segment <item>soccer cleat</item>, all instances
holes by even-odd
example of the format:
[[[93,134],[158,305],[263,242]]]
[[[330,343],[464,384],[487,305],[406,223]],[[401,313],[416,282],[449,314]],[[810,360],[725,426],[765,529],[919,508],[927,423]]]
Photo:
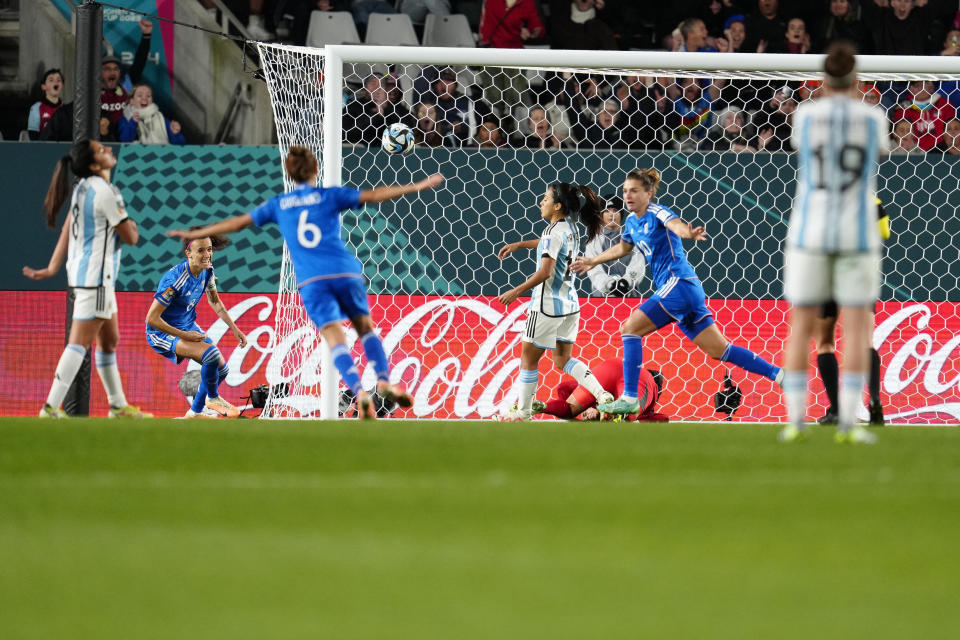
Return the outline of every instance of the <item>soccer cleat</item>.
[[[185,415],[177,419],[205,418],[206,419],[219,419],[222,414],[206,407],[199,412],[194,412],[192,408],[187,411]]]
[[[808,436],[808,431],[806,427],[799,427],[792,424],[787,424],[778,434],[778,442],[789,443],[802,442],[806,440]]]
[[[545,402],[537,400],[534,400],[532,404],[532,414],[537,414],[545,412],[547,407]]]
[[[360,419],[368,419],[375,420],[377,417],[376,409],[374,405],[373,399],[370,394],[362,390],[357,396],[356,403],[357,410],[356,408],[355,416]]]
[[[205,401],[205,407],[213,411],[217,412],[220,416],[230,418],[237,418],[241,414],[239,409],[219,396],[217,397],[207,397]]]
[[[134,419],[153,418],[153,414],[146,412],[135,406],[129,404],[123,407],[111,407],[108,414],[108,418],[130,418]]]
[[[599,404],[597,408],[601,415],[602,420],[605,414],[632,415],[638,414],[640,410],[640,405],[637,400],[627,401],[622,397],[608,403]]]
[[[401,385],[394,385],[384,382],[380,382],[377,386],[377,392],[386,402],[395,402],[399,407],[408,408],[413,405],[413,398]]]
[[[882,404],[878,399],[871,399],[868,406],[869,410],[869,423],[871,426],[880,427],[885,426],[885,422]]]
[[[775,376],[774,381],[779,387],[783,388],[784,370],[782,367],[777,372]]]
[[[515,406],[515,407],[504,413],[497,415],[496,420],[507,422],[526,421],[531,419],[531,414],[524,412]]]
[[[838,422],[838,416],[836,412],[832,408],[827,410],[823,416],[818,420],[818,424],[823,425],[836,425]]]
[[[64,410],[60,408],[55,408],[45,404],[39,412],[39,418],[66,419],[68,416]]]
[[[834,437],[835,443],[842,444],[848,443],[853,444],[875,444],[877,441],[877,436],[861,426],[857,425],[845,430],[839,430],[835,433]]]
[[[603,404],[607,404],[611,403],[615,400],[614,395],[608,392],[603,392],[596,398],[598,406]]]

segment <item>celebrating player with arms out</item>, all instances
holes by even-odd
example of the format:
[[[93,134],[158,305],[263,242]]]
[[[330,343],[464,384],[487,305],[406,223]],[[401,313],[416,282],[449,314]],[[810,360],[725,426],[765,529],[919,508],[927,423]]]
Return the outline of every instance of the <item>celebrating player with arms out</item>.
[[[602,204],[590,187],[555,182],[547,188],[540,204],[540,216],[549,223],[540,238],[513,243],[503,246],[498,253],[500,260],[520,248],[536,249],[539,269],[522,284],[502,294],[499,299],[502,304],[510,305],[524,292],[533,289],[521,351],[521,368],[519,374],[519,397],[517,407],[504,416],[509,420],[526,420],[531,416],[538,379],[538,363],[546,349],[552,350],[555,366],[573,377],[595,397],[606,401],[614,399],[603,388],[583,362],[571,357],[579,326],[580,307],[570,268],[573,258],[579,251],[579,235],[571,223],[578,219],[588,228],[588,241],[598,234],[602,226]]]
[[[823,97],[798,108],[794,120],[793,137],[798,153],[797,193],[789,225],[784,263],[784,292],[792,307],[791,331],[786,350],[784,387],[789,423],[780,433],[780,441],[791,442],[806,438],[809,344],[821,305],[832,297],[839,304],[844,327],[845,350],[839,397],[837,442],[874,443],[877,437],[854,422],[866,380],[874,304],[879,295],[881,240],[874,217],[879,154],[888,150],[888,124],[881,109],[859,102],[853,46],[839,41],[829,47],[824,63],[825,81]]]
[[[239,417],[240,411],[219,395],[218,388],[228,374],[228,367],[220,351],[196,324],[196,307],[204,293],[209,305],[230,328],[242,348],[246,343],[246,336],[239,330],[220,299],[217,291],[212,263],[213,252],[229,245],[229,240],[221,236],[209,236],[200,239],[184,241],[185,260],[172,268],[161,279],[146,318],[146,341],[157,353],[178,364],[186,357],[201,364],[201,383],[191,407],[184,417]]]
[[[197,230],[171,230],[168,235],[186,240],[239,231],[252,225],[261,226],[273,222],[279,226],[292,260],[302,301],[309,316],[329,345],[334,363],[344,382],[355,395],[360,418],[376,419],[376,410],[371,395],[362,389],[359,372],[347,347],[342,321],[349,318],[377,375],[377,393],[387,401],[394,401],[403,407],[410,407],[414,400],[403,388],[389,383],[389,362],[381,341],[373,329],[360,262],[346,249],[341,238],[341,212],[368,203],[380,202],[440,186],[444,176],[436,174],[418,182],[405,185],[381,186],[366,191],[345,187],[315,187],[318,170],[317,157],[306,147],[291,146],[284,163],[285,169],[297,185],[293,191],[273,197],[250,213],[236,216]]]
[[[635,169],[627,175],[622,189],[625,207],[634,214],[626,220],[621,242],[595,257],[583,257],[574,262],[573,269],[583,273],[597,265],[629,255],[636,246],[643,252],[651,269],[656,292],[633,311],[622,327],[623,353],[623,394],[615,401],[597,406],[601,413],[636,414],[641,410],[638,393],[638,381],[643,360],[642,337],[676,321],[682,332],[709,356],[717,360],[730,363],[779,383],[782,371],[751,351],[728,342],[716,326],[712,315],[706,306],[704,290],[685,254],[681,239],[707,240],[704,227],[696,227],[684,221],[668,208],[653,201],[660,179],[660,173],[654,169]]]
[[[584,420],[596,420],[601,417],[596,407],[596,398],[589,390],[571,381],[565,380],[558,385],[554,392],[554,398],[546,402],[534,401],[534,413],[545,413],[566,419],[578,417]],[[664,385],[664,379],[660,371],[641,368],[638,387],[640,410],[638,414],[625,416],[632,420],[654,422],[668,422],[669,417],[654,410]],[[620,358],[610,358],[593,369],[597,380],[608,393],[615,397],[622,393],[623,385],[623,364]]]

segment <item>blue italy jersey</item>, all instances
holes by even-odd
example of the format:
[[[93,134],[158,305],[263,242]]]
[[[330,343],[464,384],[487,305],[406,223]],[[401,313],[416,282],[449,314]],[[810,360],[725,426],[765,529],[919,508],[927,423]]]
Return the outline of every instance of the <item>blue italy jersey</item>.
[[[250,213],[253,223],[260,227],[271,221],[278,224],[289,251],[296,275],[298,287],[317,280],[340,277],[362,277],[362,266],[355,256],[346,249],[341,237],[341,211],[359,208],[360,191],[352,188],[340,187],[321,188],[299,183],[293,191],[273,197]]]
[[[625,222],[621,240],[637,247],[644,255],[651,268],[651,275],[655,287],[659,288],[671,277],[686,279],[697,277],[692,267],[687,260],[681,238],[665,226],[667,222],[678,217],[672,210],[652,202],[643,216],[629,215]]]
[[[188,262],[184,261],[170,269],[162,278],[158,286],[154,299],[166,308],[161,314],[162,319],[174,327],[186,331],[194,330],[196,324],[196,312],[195,308],[207,290],[215,290],[214,271],[212,267],[203,271],[197,276],[193,276],[188,267]]]

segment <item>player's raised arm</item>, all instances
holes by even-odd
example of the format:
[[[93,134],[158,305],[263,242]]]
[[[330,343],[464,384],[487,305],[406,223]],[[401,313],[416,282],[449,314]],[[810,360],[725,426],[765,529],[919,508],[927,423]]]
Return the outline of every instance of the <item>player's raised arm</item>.
[[[417,182],[404,185],[400,185],[380,186],[372,189],[360,191],[359,203],[374,203],[381,202],[424,190],[435,188],[444,182],[444,177],[438,173]]]
[[[527,240],[507,244],[500,248],[497,255],[500,260],[502,260],[508,255],[521,248],[530,249],[536,249],[539,242],[539,238]]]
[[[633,251],[634,245],[621,240],[620,243],[609,248],[603,252],[593,257],[579,256],[571,265],[572,270],[576,273],[585,273],[596,266],[628,255]]]
[[[670,220],[666,223],[667,228],[680,237],[684,239],[692,239],[696,241],[704,241],[709,238],[705,231],[705,227],[701,226],[694,227],[694,226],[678,217]]]
[[[60,235],[47,267],[39,270],[35,270],[28,266],[24,266],[22,270],[24,276],[34,280],[40,280],[49,278],[55,276],[58,272],[63,263],[66,256],[69,244],[69,234],[70,218],[67,217],[62,227]]]
[[[253,221],[249,213],[226,219],[208,226],[190,230],[180,229],[170,230],[166,232],[167,237],[177,238],[183,240],[190,240],[217,235],[235,232],[243,229],[252,225]]]

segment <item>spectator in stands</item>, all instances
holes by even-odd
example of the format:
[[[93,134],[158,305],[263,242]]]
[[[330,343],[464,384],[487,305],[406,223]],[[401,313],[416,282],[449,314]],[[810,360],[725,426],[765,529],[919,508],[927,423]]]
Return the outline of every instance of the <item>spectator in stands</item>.
[[[102,87],[100,100],[101,106],[101,141],[106,137],[113,138],[119,121],[123,116],[124,108],[129,101],[129,95],[120,82],[121,76],[120,59],[114,56],[109,55],[102,58],[101,75],[101,83]]]
[[[698,79],[687,77],[679,79],[679,84],[682,94],[674,100],[674,112],[679,118],[679,122],[675,124],[674,138],[685,150],[687,141],[693,142],[695,148],[706,136],[709,129],[712,125],[712,105],[725,81],[721,80],[715,80],[704,87]]]
[[[607,149],[626,149],[627,145],[622,136],[623,129],[626,122],[620,110],[620,103],[615,99],[608,99],[594,117],[590,116],[589,112],[580,112],[578,122],[574,127],[573,135],[580,140],[580,146]]]
[[[565,49],[613,50],[618,48],[614,32],[609,25],[602,21],[597,15],[597,10],[605,8],[604,0],[550,0],[550,26],[551,44],[553,48]]]
[[[752,145],[759,151],[775,152],[788,151],[793,151],[791,139],[792,125],[792,118],[797,105],[793,97],[793,90],[787,85],[773,91],[772,97],[755,116],[754,123],[758,133]]]
[[[810,52],[811,41],[804,20],[798,17],[794,17],[788,21],[785,36],[785,53],[804,54]]]
[[[723,38],[718,39],[718,50],[729,52],[742,52],[744,43],[746,38],[745,19],[742,14],[733,14],[724,22],[723,29]]]
[[[755,148],[749,145],[749,141],[752,136],[749,130],[745,112],[736,107],[731,106],[718,113],[716,123],[700,146],[700,150],[707,151],[722,151],[755,152]]]
[[[880,91],[876,85],[872,83],[862,83],[860,87],[863,102],[872,105],[876,106],[880,105],[882,96]]]
[[[786,20],[780,15],[778,0],[757,0],[757,10],[748,14],[745,23],[748,42],[744,47],[744,51],[769,52],[783,52],[785,48]]]
[[[499,118],[493,114],[489,114],[484,116],[480,124],[474,137],[474,144],[479,148],[486,148],[497,149],[506,145],[507,142],[506,137],[500,127]]]
[[[436,105],[430,102],[421,102],[416,105],[412,112],[410,123],[417,144],[421,146],[434,147],[442,147],[445,143],[445,139],[439,132],[437,126],[437,112]]]
[[[956,117],[956,109],[947,99],[936,91],[936,82],[928,81],[914,81],[909,84],[910,99],[902,102],[900,106],[895,112],[893,118],[895,122],[904,119],[909,120],[913,125],[913,131],[919,147],[927,152],[940,142],[945,128],[946,122]]]
[[[934,13],[927,0],[865,0],[862,5],[864,22],[873,35],[875,48],[875,53],[891,55],[924,55],[933,51],[929,39]]]
[[[642,282],[645,274],[646,264],[645,258],[639,248],[635,248],[630,255],[599,265],[587,272],[590,285],[590,296],[640,297],[639,286]],[[604,202],[603,225],[600,232],[584,247],[584,254],[588,257],[595,257],[621,241],[622,234],[623,204],[621,199],[612,193],[601,197]]]
[[[806,80],[796,89],[796,99],[798,103],[817,98],[822,94],[822,82],[818,80]]]
[[[60,70],[55,68],[46,70],[39,87],[43,93],[41,100],[32,105],[28,114],[27,129],[30,140],[38,140],[41,132],[46,127],[54,113],[63,106],[62,94],[64,86],[64,79]]]
[[[118,140],[122,142],[138,142],[143,144],[160,145],[172,144],[177,145],[185,145],[185,139],[179,122],[166,118],[160,111],[158,106],[153,101],[153,93],[151,88],[145,84],[135,85],[129,104],[125,108],[117,129]]]
[[[479,27],[479,46],[499,48],[523,48],[525,41],[539,39],[545,35],[545,29],[540,19],[537,7],[536,0],[484,0]]]
[[[450,0],[400,0],[399,5],[399,11],[409,16],[413,24],[418,25],[424,25],[427,14],[433,14],[441,16],[445,16],[451,14],[451,5]]]
[[[39,133],[38,139],[42,141],[72,141],[73,121],[73,102],[65,104],[54,112],[47,124]]]
[[[576,143],[571,137],[572,122],[570,118],[570,107],[572,103],[572,91],[567,91],[567,84],[573,81],[573,73],[563,72],[549,76],[544,86],[538,89],[531,87],[530,98],[523,104],[534,104],[543,106],[548,119],[552,126],[553,133],[564,147]],[[517,121],[522,121],[526,116],[526,111],[522,104],[515,110]]]
[[[547,118],[545,110],[540,106],[535,106],[530,108],[528,117],[526,123],[528,134],[524,140],[523,146],[528,148],[543,149],[557,149],[561,148],[561,143],[559,139],[552,131],[552,127],[550,122]]]
[[[940,55],[945,56],[956,56],[960,55],[960,29],[954,28],[947,32]],[[938,90],[944,96],[956,107],[960,108],[960,81],[954,80],[949,81],[942,81]]]
[[[857,0],[829,0],[828,12],[819,22],[813,31],[813,51],[820,53],[824,52],[831,43],[838,40],[846,40],[852,42],[857,47],[858,53],[864,54],[873,52],[873,44],[864,24],[859,18]]]
[[[457,90],[457,77],[455,71],[449,67],[442,70],[437,80],[432,86],[438,118],[438,131],[443,135],[452,138],[451,143],[462,143],[471,139],[475,133],[476,127],[476,120],[472,100]]]
[[[939,145],[935,149],[935,151],[951,155],[960,155],[960,119],[954,118],[947,122],[945,127],[944,134]]]
[[[666,131],[674,129],[666,124],[669,117],[673,117],[673,104],[661,79],[653,77],[628,76],[624,79],[629,84],[633,107],[628,103],[621,103],[621,107],[627,117],[628,127],[632,129],[629,138],[631,145],[645,148],[662,149],[668,136]],[[664,78],[664,82],[670,81]]]
[[[700,8],[697,15],[702,19],[708,32],[709,38],[716,39],[726,38],[724,33],[727,20],[734,15],[742,13],[738,3],[735,3],[730,0],[703,0],[700,4]]]
[[[394,3],[383,0],[352,0],[351,5],[351,9],[358,31],[360,37],[364,39],[370,14],[374,13],[387,14],[392,14],[396,13]]]
[[[707,41],[708,33],[704,20],[694,17],[683,20],[678,27],[683,41],[678,51],[703,52],[717,52],[717,48],[709,45]]]
[[[348,142],[360,144],[375,144],[379,142],[383,130],[391,124],[407,119],[409,113],[400,100],[396,77],[391,74],[373,74],[365,80],[364,85],[347,105],[343,120],[343,129]]]
[[[892,132],[892,140],[894,144],[890,152],[893,155],[919,154],[921,151],[917,144],[916,138],[913,132],[913,127],[911,122],[905,119],[895,121]]]

